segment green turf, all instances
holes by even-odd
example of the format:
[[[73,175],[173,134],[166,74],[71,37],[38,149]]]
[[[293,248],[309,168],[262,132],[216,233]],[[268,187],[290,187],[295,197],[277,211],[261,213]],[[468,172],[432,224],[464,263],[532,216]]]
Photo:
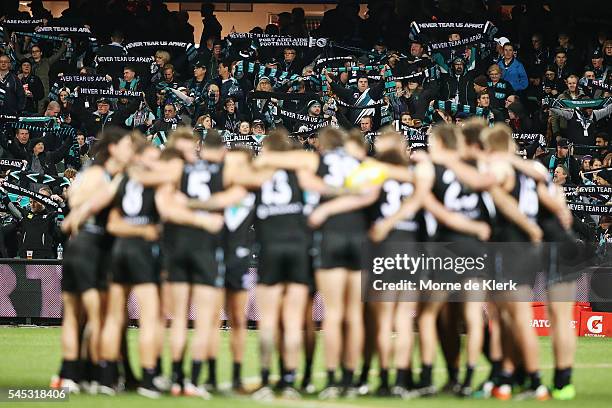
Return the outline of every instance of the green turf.
[[[544,403],[535,401],[506,403],[497,401],[461,400],[444,396],[423,400],[404,401],[393,399],[363,398],[330,402],[321,402],[308,397],[301,401],[288,401],[278,400],[268,404],[277,407],[335,407],[339,408],[358,407],[480,407],[503,406],[509,404],[524,406],[585,407],[610,407],[612,399],[612,339],[580,338],[574,374],[574,380],[578,393],[577,399],[569,402],[549,401]],[[57,372],[60,361],[60,330],[56,328],[2,327],[0,331],[0,349],[2,356],[0,367],[0,387],[46,387],[51,375]],[[194,399],[165,397],[156,401],[145,399],[132,393],[113,398],[100,396],[70,396],[70,403],[19,403],[16,407],[61,407],[67,405],[91,408],[106,407],[203,407],[251,407],[265,404],[245,398],[235,398],[215,397],[211,402]],[[258,370],[257,355],[257,333],[251,330],[248,337],[245,366],[242,373],[246,379],[256,383]],[[221,350],[218,365],[218,375],[220,383],[229,382],[231,374],[231,359],[229,353],[229,332],[222,331],[221,336]],[[552,375],[551,364],[551,344],[548,338],[540,338],[541,359],[545,384],[550,384]],[[320,387],[325,382],[320,345],[315,360],[315,384]],[[435,380],[440,385],[446,379],[441,359],[436,365]],[[475,382],[479,383],[487,373],[485,364],[481,364],[482,368],[477,371]],[[136,331],[130,331],[130,350],[136,351]],[[377,380],[372,378],[373,386]]]

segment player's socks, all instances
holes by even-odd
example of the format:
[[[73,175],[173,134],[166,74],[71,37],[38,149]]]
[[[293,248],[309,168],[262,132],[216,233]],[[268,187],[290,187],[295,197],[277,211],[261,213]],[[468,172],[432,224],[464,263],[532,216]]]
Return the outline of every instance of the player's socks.
[[[235,362],[233,363],[232,372],[232,384],[233,388],[237,388],[241,386],[242,385],[241,376],[241,372],[242,364],[239,362]]]
[[[389,388],[389,374],[388,369],[380,369],[380,388],[386,389]]]
[[[181,359],[182,360],[172,362],[172,383],[178,384],[182,384],[184,378],[183,369],[183,360]]]
[[[154,368],[144,368],[143,366],[142,371],[142,378],[141,385],[146,388],[151,389],[155,389],[153,382],[154,377],[158,374],[156,374],[156,369]]]
[[[495,379],[498,378],[501,373],[502,369],[502,361],[500,360],[492,360],[491,363],[491,369],[489,377],[489,380],[495,382]]]
[[[295,380],[296,376],[296,370],[294,369],[286,369],[282,376],[283,384],[286,387],[294,387]]]
[[[431,365],[423,364],[422,366],[420,378],[419,387],[424,387],[431,386],[432,384],[432,374],[433,366]]]
[[[161,357],[159,357],[156,359],[155,372],[154,370],[155,376],[159,376],[162,375],[162,361]]]
[[[466,364],[466,370],[464,380],[462,384],[463,387],[469,387],[471,386],[474,370],[474,366],[472,365]]]
[[[191,383],[197,386],[199,379],[202,367],[202,361],[200,360],[192,360],[191,382]]]
[[[117,380],[117,375],[118,371],[117,366],[117,361],[108,361],[102,360],[99,362],[100,372],[100,384],[107,387],[112,388],[115,384]]]
[[[60,370],[60,378],[64,378],[69,379],[76,382],[80,378],[79,372],[80,362],[77,360],[62,360],[62,366]]]
[[[411,369],[409,368],[405,368],[407,369],[397,369],[396,377],[396,381],[395,385],[401,387],[403,387],[409,389],[413,387],[413,383]]]
[[[261,371],[261,382],[263,387],[269,386],[269,382],[270,370],[269,368],[262,368]]]
[[[368,383],[369,372],[370,370],[370,365],[366,363],[364,363],[361,370],[358,382],[359,385],[363,385]]]
[[[215,388],[216,388],[217,384],[216,369],[216,360],[215,358],[212,358],[208,359],[208,378],[206,382],[206,384],[210,385]]]
[[[342,386],[345,387],[352,387],[353,385],[354,370],[343,368],[342,371]]]
[[[450,384],[454,384],[458,383],[459,371],[458,367],[447,366],[448,381]]]
[[[328,369],[327,372],[327,387],[331,387],[336,385],[335,372],[337,370],[333,369]]]
[[[528,376],[528,375],[523,366],[517,366],[514,373],[513,378],[514,383],[519,386],[524,386]]]
[[[554,388],[559,390],[570,384],[571,384],[572,367],[568,367],[563,369],[555,368],[554,373]]]
[[[302,382],[307,384],[311,382],[312,374],[312,370],[313,358],[311,357],[306,357],[305,362],[305,366],[304,371],[303,378]]]

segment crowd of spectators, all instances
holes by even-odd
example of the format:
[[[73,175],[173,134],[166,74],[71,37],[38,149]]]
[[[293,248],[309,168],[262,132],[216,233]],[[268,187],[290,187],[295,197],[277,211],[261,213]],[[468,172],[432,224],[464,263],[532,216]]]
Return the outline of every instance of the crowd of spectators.
[[[589,24],[590,30],[582,30],[563,2],[518,1],[508,15],[497,1],[425,1],[410,7],[394,1],[369,1],[367,16],[359,15],[359,1],[341,0],[337,7],[326,12],[319,26],[309,32],[302,7],[279,14],[277,23],[224,37],[212,3],[202,3],[203,32],[198,40],[185,12],[172,12],[160,1],[86,1],[73,1],[61,16],[52,16],[39,0],[30,2],[30,14],[18,11],[19,1],[3,1],[0,7],[0,137],[1,155],[15,170],[17,161],[24,163],[15,179],[31,191],[43,191],[61,204],[69,175],[90,160],[98,132],[110,125],[143,131],[153,143],[162,148],[169,134],[179,126],[189,126],[205,137],[208,128],[222,129],[228,144],[241,143],[257,150],[268,129],[283,126],[307,149],[317,149],[316,130],[325,125],[361,129],[366,142],[371,143],[381,127],[392,125],[405,134],[413,148],[426,147],[427,129],[439,122],[460,122],[471,116],[481,116],[490,123],[505,122],[514,130],[521,154],[541,160],[559,184],[609,184],[607,173],[588,173],[612,165],[609,148],[612,72],[612,37],[607,24]],[[414,30],[412,23],[489,23],[479,32],[454,24],[452,29],[438,24],[434,30]],[[5,208],[4,224],[12,234],[19,218]],[[15,194],[4,193],[2,202],[16,201]]]

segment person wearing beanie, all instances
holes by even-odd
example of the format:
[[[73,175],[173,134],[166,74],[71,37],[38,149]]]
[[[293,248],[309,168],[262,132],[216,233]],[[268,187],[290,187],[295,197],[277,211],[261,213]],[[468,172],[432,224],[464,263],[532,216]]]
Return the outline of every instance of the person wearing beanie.
[[[451,100],[456,103],[463,105],[470,105],[470,94],[473,90],[473,86],[466,73],[466,64],[462,57],[455,57],[452,62],[449,73],[441,75],[438,99],[443,100]]]
[[[54,177],[57,177],[58,171],[55,165],[64,159],[73,143],[73,138],[67,137],[64,142],[56,151],[45,151],[45,142],[44,138],[34,138],[29,141],[29,147],[28,151],[29,155],[27,170],[35,173],[44,174]]]
[[[581,180],[580,173],[580,164],[574,156],[569,154],[569,144],[568,139],[562,138],[557,142],[557,146],[555,152],[543,156],[540,160],[543,165],[547,168],[550,175],[554,176],[555,169],[560,165],[563,165],[568,170],[569,176],[569,183],[574,184],[580,184]]]
[[[501,111],[503,107],[503,103],[501,99],[496,98],[494,93],[493,88],[488,86],[489,79],[484,75],[477,75],[472,82],[472,87],[473,91],[470,89],[470,94],[469,101],[475,101],[481,94],[486,93],[489,95],[490,105],[490,109],[494,111],[496,117],[501,117]]]
[[[520,133],[531,133],[533,130],[533,125],[531,120],[527,112],[524,107],[519,101],[511,103],[508,107],[508,125],[512,128],[513,132]]]

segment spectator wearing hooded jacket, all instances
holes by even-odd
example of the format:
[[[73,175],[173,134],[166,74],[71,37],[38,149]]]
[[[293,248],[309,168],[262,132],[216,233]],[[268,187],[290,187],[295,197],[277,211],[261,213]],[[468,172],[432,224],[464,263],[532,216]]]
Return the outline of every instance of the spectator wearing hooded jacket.
[[[443,100],[451,100],[456,103],[463,105],[467,105],[471,102],[470,98],[472,90],[471,81],[466,73],[464,60],[460,57],[456,57],[452,62],[449,73],[443,74],[440,83],[438,99]]]
[[[514,55],[514,46],[510,43],[506,43],[503,47],[503,59],[499,61],[498,65],[502,71],[502,78],[511,84],[515,91],[523,91],[528,87],[529,83],[526,71],[522,63],[517,60]]]

